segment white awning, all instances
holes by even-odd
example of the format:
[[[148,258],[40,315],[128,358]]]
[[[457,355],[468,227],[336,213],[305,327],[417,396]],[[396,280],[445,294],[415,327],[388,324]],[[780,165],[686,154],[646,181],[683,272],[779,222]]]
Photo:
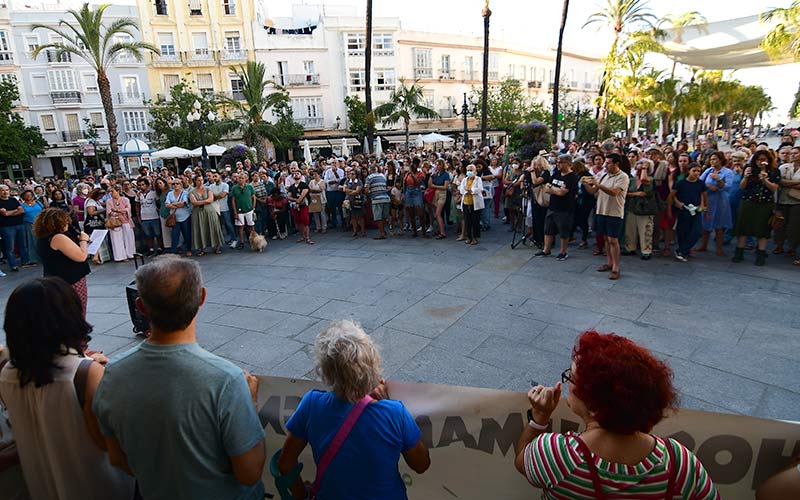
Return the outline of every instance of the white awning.
[[[309,139],[307,141],[310,148],[341,148],[342,142],[342,138],[320,139]],[[359,146],[362,144],[355,138],[347,137],[347,146]],[[305,146],[305,139],[298,141],[298,145]]]
[[[157,151],[151,154],[151,157],[156,158],[168,159],[183,158],[189,158],[191,151],[177,146],[172,147]]]
[[[227,149],[226,147],[220,146],[216,144],[206,146],[206,149],[208,156],[222,156]],[[202,157],[202,145],[190,151],[190,157]]]
[[[667,56],[680,63],[693,67],[708,69],[735,69],[767,66],[795,62],[788,56],[773,60],[760,47],[760,43],[776,22],[761,22],[758,15],[667,30],[667,39],[663,43]]]

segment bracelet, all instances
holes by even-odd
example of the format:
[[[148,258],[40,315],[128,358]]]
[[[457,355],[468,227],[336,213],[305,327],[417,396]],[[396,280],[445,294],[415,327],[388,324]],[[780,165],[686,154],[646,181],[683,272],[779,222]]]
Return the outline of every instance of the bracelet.
[[[528,425],[534,429],[540,431],[546,431],[551,427],[552,423],[552,419],[549,420],[547,424],[543,425],[536,422],[532,414],[532,409],[528,409],[527,412],[528,421]]]

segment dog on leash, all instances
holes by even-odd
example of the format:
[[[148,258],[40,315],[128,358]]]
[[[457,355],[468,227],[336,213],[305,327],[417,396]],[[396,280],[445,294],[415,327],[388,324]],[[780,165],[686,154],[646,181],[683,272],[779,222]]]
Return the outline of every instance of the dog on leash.
[[[267,245],[267,241],[265,237],[256,233],[257,232],[251,229],[249,236],[249,244],[252,251],[257,251],[261,254]]]

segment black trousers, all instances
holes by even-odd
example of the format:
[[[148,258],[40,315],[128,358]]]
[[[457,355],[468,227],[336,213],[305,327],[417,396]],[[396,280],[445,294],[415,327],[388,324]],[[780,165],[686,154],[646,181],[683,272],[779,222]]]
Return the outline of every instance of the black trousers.
[[[544,242],[544,233],[545,219],[548,208],[546,207],[542,207],[535,203],[532,204],[533,223],[533,238],[535,242],[540,244]]]
[[[475,210],[473,205],[464,205],[463,208],[466,234],[468,240],[475,240],[480,238],[480,228],[481,214],[482,210]]]
[[[587,241],[589,229],[589,217],[594,206],[594,203],[578,203],[575,208],[574,217],[573,232],[580,228],[581,228],[581,241]]]

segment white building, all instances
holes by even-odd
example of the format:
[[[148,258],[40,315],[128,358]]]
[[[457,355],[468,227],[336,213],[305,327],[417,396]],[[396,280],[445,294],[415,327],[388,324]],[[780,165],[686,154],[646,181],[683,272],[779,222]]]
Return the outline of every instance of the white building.
[[[268,73],[290,92],[295,119],[306,127],[307,136],[324,135],[348,129],[344,99],[347,95],[357,95],[364,100],[365,34],[363,13],[350,6],[328,6],[294,5],[292,17],[270,19],[266,10],[257,11],[254,32],[256,60],[266,63]],[[463,94],[482,87],[483,38],[402,30],[399,18],[374,18],[372,75],[373,107],[385,102],[400,80],[416,81],[423,86],[427,106],[440,113],[440,119],[415,121],[410,128],[418,130],[461,131],[462,118],[453,115],[453,107],[462,108]],[[555,69],[555,51],[544,53],[494,40],[490,43],[489,68],[489,85],[496,85],[507,76],[522,81],[530,96],[544,102],[551,100]],[[587,105],[597,93],[603,65],[598,59],[565,52],[562,58],[561,87],[569,89],[563,99],[578,100]],[[475,119],[470,119],[469,128],[476,127]]]
[[[37,24],[57,26],[59,21],[72,19],[64,10],[37,10],[20,6],[20,10],[10,10],[13,56],[18,64],[22,83],[20,92],[27,107],[26,118],[30,125],[38,126],[50,146],[42,156],[32,159],[34,173],[38,176],[62,175],[66,172],[80,173],[82,166],[76,164],[80,152],[91,153],[93,149],[86,137],[87,128],[92,124],[98,132],[98,146],[108,146],[105,116],[96,80],[96,74],[88,64],[80,58],[69,54],[56,55],[55,50],[45,50],[34,60],[31,53],[37,46],[58,41],[58,35],[43,29],[32,29]],[[144,101],[151,98],[145,62],[137,62],[132,56],[124,55],[118,58],[108,71],[118,128],[117,140],[120,146],[130,138],[143,138],[148,129],[148,115]],[[111,23],[120,18],[127,17],[138,21],[138,12],[134,6],[113,5],[106,10],[104,16],[106,23]]]

